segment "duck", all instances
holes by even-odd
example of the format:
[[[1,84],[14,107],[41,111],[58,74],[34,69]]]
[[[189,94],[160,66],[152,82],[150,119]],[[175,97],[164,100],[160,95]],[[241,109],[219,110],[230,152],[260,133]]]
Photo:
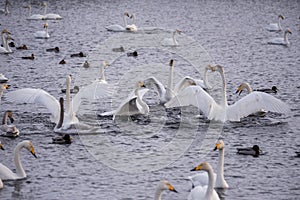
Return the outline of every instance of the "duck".
[[[214,187],[215,188],[221,189],[225,189],[229,188],[229,186],[224,177],[224,161],[225,145],[223,140],[219,139],[216,144],[214,150],[214,151],[219,150],[218,165],[217,170],[217,174],[214,173],[215,182]],[[208,185],[209,178],[207,173],[199,173],[193,176],[189,176],[189,178],[192,182],[193,183],[193,187],[200,185],[202,186],[207,185]]]
[[[283,15],[278,15],[278,23],[272,23],[267,26],[266,27],[267,30],[272,32],[275,31],[277,32],[282,30],[281,24],[281,20],[284,20],[285,19]]]
[[[138,114],[142,114],[144,115],[149,113],[149,107],[142,99],[144,95],[149,89],[147,89],[142,81],[138,81],[136,85],[135,90],[131,93],[130,93],[126,99],[122,101],[117,109],[112,111],[101,113],[100,116],[109,116],[113,115],[113,119],[114,121],[116,116],[129,116]]]
[[[193,188],[190,192],[187,199],[190,200],[200,200],[198,199],[205,200],[219,200],[219,197],[217,193],[214,188],[215,182],[214,172],[211,166],[208,162],[203,162],[197,166],[190,171],[205,171],[208,175],[208,185],[204,185],[204,186],[199,185]]]
[[[70,93],[73,94],[75,94],[79,92],[79,86],[75,85],[74,87],[70,89]],[[62,94],[63,93],[66,93],[66,89],[61,89]]]
[[[66,64],[66,62],[63,58],[59,63],[60,64]]]
[[[34,60],[35,58],[34,54],[32,52],[31,56],[26,56],[20,57],[23,59],[30,60]]]
[[[9,118],[11,123],[15,122],[14,121],[13,115],[12,111],[8,110],[6,111],[5,112],[5,113],[3,117],[2,124],[3,125],[0,125],[1,134],[0,134],[1,136],[10,137],[15,138],[13,137],[18,137],[19,135],[19,131],[16,126],[11,124],[9,126],[7,123],[7,118]]]
[[[133,57],[137,57],[138,55],[137,51],[132,51],[134,52],[128,52],[127,55],[128,57],[132,56]]]
[[[161,180],[157,186],[155,193],[154,199],[156,200],[160,200],[162,199],[162,195],[163,191],[168,190],[173,192],[178,193],[174,187],[166,180]]]
[[[78,52],[80,53],[71,54],[70,57],[86,57],[86,55],[82,52]]]
[[[72,142],[72,137],[68,134],[64,134],[64,135],[53,138],[52,139],[52,143],[57,144],[71,144]]]
[[[60,51],[59,47],[55,47],[53,48],[49,48],[45,50],[48,52],[52,52],[59,53]]]
[[[285,103],[269,94],[262,92],[254,91],[240,99],[232,105],[228,105],[226,91],[226,81],[223,66],[217,65],[210,68],[213,72],[219,72],[222,82],[221,100],[219,104],[205,91],[199,86],[191,86],[187,87],[165,104],[167,108],[173,107],[190,106],[188,105],[196,106],[209,120],[222,121],[220,122],[233,121],[239,121],[243,118],[249,115],[261,110],[274,112],[281,113],[286,113],[290,111],[289,106]]]
[[[268,44],[276,45],[280,45],[289,46],[290,44],[289,40],[288,39],[288,34],[292,34],[291,30],[290,29],[286,29],[286,31],[284,33],[284,37],[282,38],[273,38],[272,40],[268,41]]]
[[[83,64],[84,69],[85,68],[89,68],[90,67],[90,63],[86,60]]]
[[[6,78],[1,72],[0,75],[0,84],[7,83],[8,82],[8,78]]]
[[[25,44],[23,45],[15,48],[18,50],[28,50],[28,48]]]
[[[20,153],[23,148],[24,148],[30,152],[35,158],[37,158],[34,147],[32,141],[28,140],[23,140],[17,144],[14,150],[14,162],[16,170],[16,173],[15,173],[7,167],[4,165],[0,163],[0,179],[5,180],[14,180],[23,179],[27,177],[27,176],[23,167],[21,163],[20,157]]]
[[[114,52],[124,52],[125,50],[123,46],[120,47],[116,48],[113,48],[112,51]]]
[[[251,156],[257,157],[262,154],[262,152],[258,145],[253,145],[253,147],[239,148],[237,148],[237,154],[246,155],[253,155]]]
[[[16,47],[15,43],[12,41],[9,43],[8,42],[9,47]]]
[[[45,30],[41,31],[38,31],[34,33],[34,37],[40,39],[46,39],[50,38],[50,36],[48,32],[48,23],[44,23],[44,24],[43,26]]]

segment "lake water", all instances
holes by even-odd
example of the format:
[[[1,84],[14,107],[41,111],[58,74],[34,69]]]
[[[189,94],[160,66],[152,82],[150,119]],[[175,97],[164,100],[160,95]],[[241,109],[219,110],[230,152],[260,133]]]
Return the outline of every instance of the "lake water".
[[[231,188],[219,192],[222,199],[300,199],[300,179],[299,160],[295,153],[300,148],[299,125],[300,115],[299,70],[300,60],[299,56],[300,38],[299,1],[194,1],[190,0],[186,1],[93,1],[49,1],[47,11],[60,14],[64,19],[48,21],[50,38],[46,40],[34,38],[33,34],[38,30],[42,30],[44,21],[29,21],[24,6],[26,2],[13,0],[10,15],[0,15],[1,29],[7,28],[12,34],[17,47],[26,43],[30,50],[17,50],[13,48],[14,54],[0,55],[0,72],[9,78],[10,89],[3,94],[0,110],[2,114],[9,109],[14,111],[17,126],[20,130],[20,136],[15,139],[1,137],[0,139],[6,150],[1,152],[1,162],[14,170],[12,152],[16,144],[26,138],[33,141],[38,158],[36,159],[23,149],[21,159],[28,176],[26,179],[15,181],[4,181],[4,187],[0,192],[0,199],[116,199],[120,200],[139,199],[153,199],[155,189],[160,179],[168,179],[179,193],[164,192],[163,199],[186,199],[192,186],[186,177],[193,174],[190,170],[203,161],[208,161],[215,170],[217,163],[218,153],[213,151],[214,143],[220,137],[224,140],[226,148],[225,153],[225,178]],[[224,65],[227,87],[227,96],[230,104],[241,98],[235,92],[238,85],[246,80],[255,88],[264,88],[276,85],[280,91],[275,96],[290,105],[291,111],[284,115],[269,113],[264,117],[247,117],[239,122],[222,124],[208,121],[193,107],[178,109],[165,109],[158,105],[158,97],[152,90],[146,94],[144,99],[150,106],[150,115],[127,119],[118,118],[113,122],[110,117],[100,117],[99,114],[117,107],[118,103],[132,91],[137,81],[153,75],[167,85],[169,59],[174,59],[174,76],[175,82],[185,75],[202,78],[205,65],[210,63]],[[106,60],[111,64],[105,72],[107,82],[115,86],[114,98],[90,102],[84,102],[77,115],[81,122],[97,127],[94,134],[72,134],[74,142],[70,145],[60,145],[52,144],[52,138],[58,135],[53,132],[54,125],[49,121],[49,114],[43,106],[28,104],[16,104],[8,101],[5,96],[6,92],[28,87],[44,89],[56,98],[64,96],[59,90],[65,87],[65,77],[71,73],[73,78],[72,86],[84,87],[99,76],[101,61]],[[279,14],[285,15],[286,19],[282,21],[283,29],[290,28],[293,34],[288,36],[291,43],[290,47],[268,45],[267,41],[275,37],[282,37],[283,33],[267,32],[264,27],[269,23],[275,23]],[[122,16],[125,11],[136,14],[136,23],[140,30],[136,33],[116,33],[107,31],[104,27],[114,24],[122,24]],[[258,144],[266,154],[259,157],[236,155],[236,148],[250,146]],[[179,47],[162,46],[162,40],[166,37],[170,38],[174,29],[182,30],[182,34],[177,36]],[[217,97],[220,86],[219,76],[210,72],[209,79],[214,88],[212,94]],[[32,1],[32,14],[43,13],[37,1]],[[71,58],[70,55],[82,51],[89,56],[82,58]],[[46,52],[47,48],[57,47],[61,48],[59,53]],[[33,52],[35,56],[35,60],[22,60],[21,56],[30,56]],[[128,57],[126,52],[138,51],[138,57]],[[81,67],[86,59],[92,64],[88,69]],[[125,52],[113,52],[112,48],[125,47]],[[67,61],[65,65],[57,64],[63,59]]]

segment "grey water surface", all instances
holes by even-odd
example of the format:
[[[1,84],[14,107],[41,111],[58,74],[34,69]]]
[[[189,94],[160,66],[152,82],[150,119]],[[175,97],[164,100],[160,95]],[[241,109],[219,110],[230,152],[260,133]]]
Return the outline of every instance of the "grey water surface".
[[[120,200],[153,199],[155,189],[160,179],[167,179],[179,193],[164,191],[163,199],[186,199],[192,186],[187,177],[196,173],[189,171],[203,161],[208,161],[216,169],[219,154],[213,150],[215,141],[220,137],[225,141],[225,178],[230,187],[223,191],[218,191],[221,198],[227,200],[240,199],[300,199],[300,158],[295,156],[300,146],[299,66],[300,32],[300,2],[295,0],[287,1],[198,1],[194,0],[182,1],[144,1],[92,1],[48,1],[48,12],[57,13],[63,16],[63,20],[48,20],[50,39],[36,39],[33,34],[37,31],[42,30],[44,21],[29,21],[24,7],[28,2],[32,3],[32,14],[42,14],[39,1],[11,1],[10,14],[0,16],[1,30],[5,28],[11,32],[17,46],[26,44],[29,50],[17,50],[13,48],[13,54],[0,54],[0,72],[9,78],[10,89],[4,92],[0,108],[1,115],[9,109],[14,111],[17,126],[20,130],[20,137],[13,139],[2,137],[0,139],[6,150],[0,152],[1,163],[14,170],[12,151],[17,143],[28,138],[33,141],[38,159],[34,158],[25,149],[21,153],[21,160],[28,177],[17,181],[4,181],[4,188],[0,190],[0,199],[99,199]],[[151,90],[146,94],[144,99],[150,106],[150,116],[138,116],[131,118],[118,118],[114,121],[109,117],[99,117],[100,113],[116,108],[119,104],[134,88],[137,81],[153,75],[167,85],[170,59],[174,59],[174,83],[185,75],[203,79],[204,68],[208,63],[224,65],[227,87],[227,96],[230,104],[241,98],[235,92],[241,82],[247,81],[255,89],[277,86],[280,91],[274,96],[290,105],[291,111],[286,114],[267,113],[265,117],[247,117],[238,122],[221,124],[207,121],[194,107],[179,109],[166,109],[159,105],[157,94]],[[74,142],[70,145],[62,145],[52,144],[52,138],[58,135],[53,132],[54,125],[50,121],[48,111],[43,106],[28,104],[16,104],[7,100],[5,93],[22,88],[41,88],[57,98],[64,96],[60,91],[65,85],[66,76],[72,74],[73,79],[72,86],[84,87],[99,77],[101,62],[105,60],[112,64],[105,71],[107,82],[114,86],[115,92],[112,98],[100,99],[90,102],[84,101],[78,112],[79,120],[98,129],[92,134],[72,134]],[[283,32],[278,33],[265,31],[265,26],[270,23],[275,23],[279,14],[285,15],[282,27],[291,29],[290,46],[267,45],[269,39],[283,36]],[[122,18],[125,11],[136,14],[136,23],[139,29],[138,33],[118,33],[106,31],[105,27],[114,24],[123,24]],[[250,146],[258,144],[266,154],[258,157],[236,155],[236,148]],[[163,46],[162,39],[171,37],[174,29],[182,30],[182,34],[177,36],[179,47]],[[217,98],[220,91],[220,77],[215,73],[209,73],[209,79],[214,88],[213,93]],[[88,57],[72,58],[69,55],[83,51]],[[33,52],[35,56],[35,60],[22,60],[21,56],[30,56]],[[128,57],[127,53],[135,50],[139,53],[137,57]],[[45,51],[57,46],[61,49],[59,53]],[[113,52],[112,48],[125,47],[125,52]],[[87,70],[81,66],[87,60],[92,64]],[[63,59],[67,61],[65,65],[57,64]],[[0,5],[4,8],[4,0]]]

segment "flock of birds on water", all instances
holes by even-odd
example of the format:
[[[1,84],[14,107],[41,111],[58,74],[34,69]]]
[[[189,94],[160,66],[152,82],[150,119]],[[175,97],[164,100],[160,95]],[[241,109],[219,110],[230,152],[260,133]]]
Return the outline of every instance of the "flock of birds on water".
[[[150,111],[149,107],[142,97],[150,90],[153,89],[157,92],[160,104],[167,108],[187,106],[193,106],[198,108],[207,119],[223,122],[232,121],[240,121],[240,119],[251,115],[264,115],[268,112],[286,113],[290,110],[288,105],[274,96],[279,91],[275,85],[271,88],[253,90],[249,84],[245,82],[239,85],[236,92],[239,94],[246,90],[248,94],[233,104],[228,105],[226,94],[226,81],[224,69],[221,65],[208,65],[205,69],[203,80],[195,79],[190,76],[184,76],[173,88],[173,80],[174,60],[170,58],[169,67],[169,78],[167,86],[153,76],[149,76],[146,80],[136,82],[136,87],[122,102],[116,110],[101,113],[100,116],[112,116],[112,121],[117,116],[148,115]],[[66,94],[66,100],[62,97],[58,99],[42,89],[24,88],[9,92],[5,94],[8,101],[22,104],[27,103],[37,104],[45,106],[51,115],[49,120],[55,124],[54,131],[63,135],[53,138],[53,143],[60,144],[68,144],[72,143],[72,138],[70,134],[77,133],[78,129],[84,131],[93,132],[93,127],[80,122],[76,115],[77,112],[83,99],[88,100],[107,98],[111,97],[114,93],[113,86],[106,81],[104,73],[110,63],[103,61],[100,70],[101,77],[88,85],[80,88],[77,86],[71,88],[72,75],[67,75],[66,80],[66,89],[62,89],[61,92]],[[215,188],[221,188],[225,189],[229,187],[224,177],[224,154],[225,144],[220,138],[215,145],[215,150],[219,151],[218,164],[216,174],[209,162],[203,162],[191,170],[194,171],[203,171],[207,173],[200,173],[189,177],[192,183],[193,187],[186,199],[192,200],[201,199],[220,199]],[[15,173],[7,167],[0,163],[0,188],[4,187],[2,180],[14,180],[26,178],[26,173],[22,166],[20,159],[20,151],[24,148],[28,150],[32,155],[36,157],[34,147],[31,141],[25,140],[16,145],[14,152],[14,161],[16,169]],[[4,112],[2,124],[0,125],[1,136],[12,137],[18,137],[21,133],[14,123],[13,113],[10,109]],[[116,24],[106,27],[107,31],[120,32],[136,32],[140,29],[135,25],[135,15],[125,12],[123,16],[124,26]],[[207,74],[215,72],[219,73],[222,81],[222,97],[219,103],[211,96],[209,92],[212,88],[209,83]],[[24,6],[28,9],[28,20],[59,20],[63,19],[60,15],[51,13],[47,14],[47,3],[43,1],[44,14],[31,14],[31,5]],[[2,46],[0,48],[0,54],[14,53],[12,52],[13,43],[8,42],[13,39],[12,35],[7,29],[3,29],[1,33]],[[155,199],[160,200],[162,197],[162,191],[167,190],[177,192],[173,186],[166,180],[161,180],[158,185],[155,194]],[[262,152],[258,145],[252,147],[240,148],[236,152],[246,155],[259,156]],[[289,29],[285,29],[283,38],[274,38],[267,43],[289,46],[288,35],[292,33]],[[281,22],[285,17],[279,14],[277,23],[268,24],[266,30],[280,33],[282,31]],[[0,102],[3,94],[9,87],[9,80],[4,74],[0,74]],[[175,38],[176,34],[180,34],[181,30],[174,30],[171,37],[161,41],[165,45],[177,46],[180,45]],[[34,33],[33,37],[40,39],[46,39],[50,37],[48,30],[48,22],[43,23],[44,30]],[[9,15],[9,11],[10,1],[5,0],[5,9],[0,10],[1,14]],[[59,53],[59,46],[45,50],[51,52]],[[85,57],[85,53],[81,52],[76,54],[72,54],[71,57]],[[121,47],[112,49],[112,51],[119,52],[124,52],[125,48]],[[126,54],[129,56],[138,56],[137,51]],[[90,68],[88,61],[84,61],[83,67]],[[15,49],[27,49],[27,45],[23,45]],[[21,57],[24,59],[34,59],[34,54],[28,57]],[[132,24],[127,23],[127,19],[132,20]],[[4,150],[3,146],[0,141],[0,148]],[[64,59],[59,64],[65,64]]]

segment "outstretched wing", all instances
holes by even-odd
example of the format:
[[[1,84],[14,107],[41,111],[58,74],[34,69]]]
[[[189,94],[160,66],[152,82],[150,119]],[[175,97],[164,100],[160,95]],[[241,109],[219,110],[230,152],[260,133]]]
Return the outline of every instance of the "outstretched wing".
[[[59,119],[60,106],[58,100],[47,92],[41,89],[26,88],[22,89],[21,89],[7,93],[7,97],[9,101],[12,101],[18,103],[33,103],[42,105],[46,107],[51,114],[51,120],[56,123]]]

